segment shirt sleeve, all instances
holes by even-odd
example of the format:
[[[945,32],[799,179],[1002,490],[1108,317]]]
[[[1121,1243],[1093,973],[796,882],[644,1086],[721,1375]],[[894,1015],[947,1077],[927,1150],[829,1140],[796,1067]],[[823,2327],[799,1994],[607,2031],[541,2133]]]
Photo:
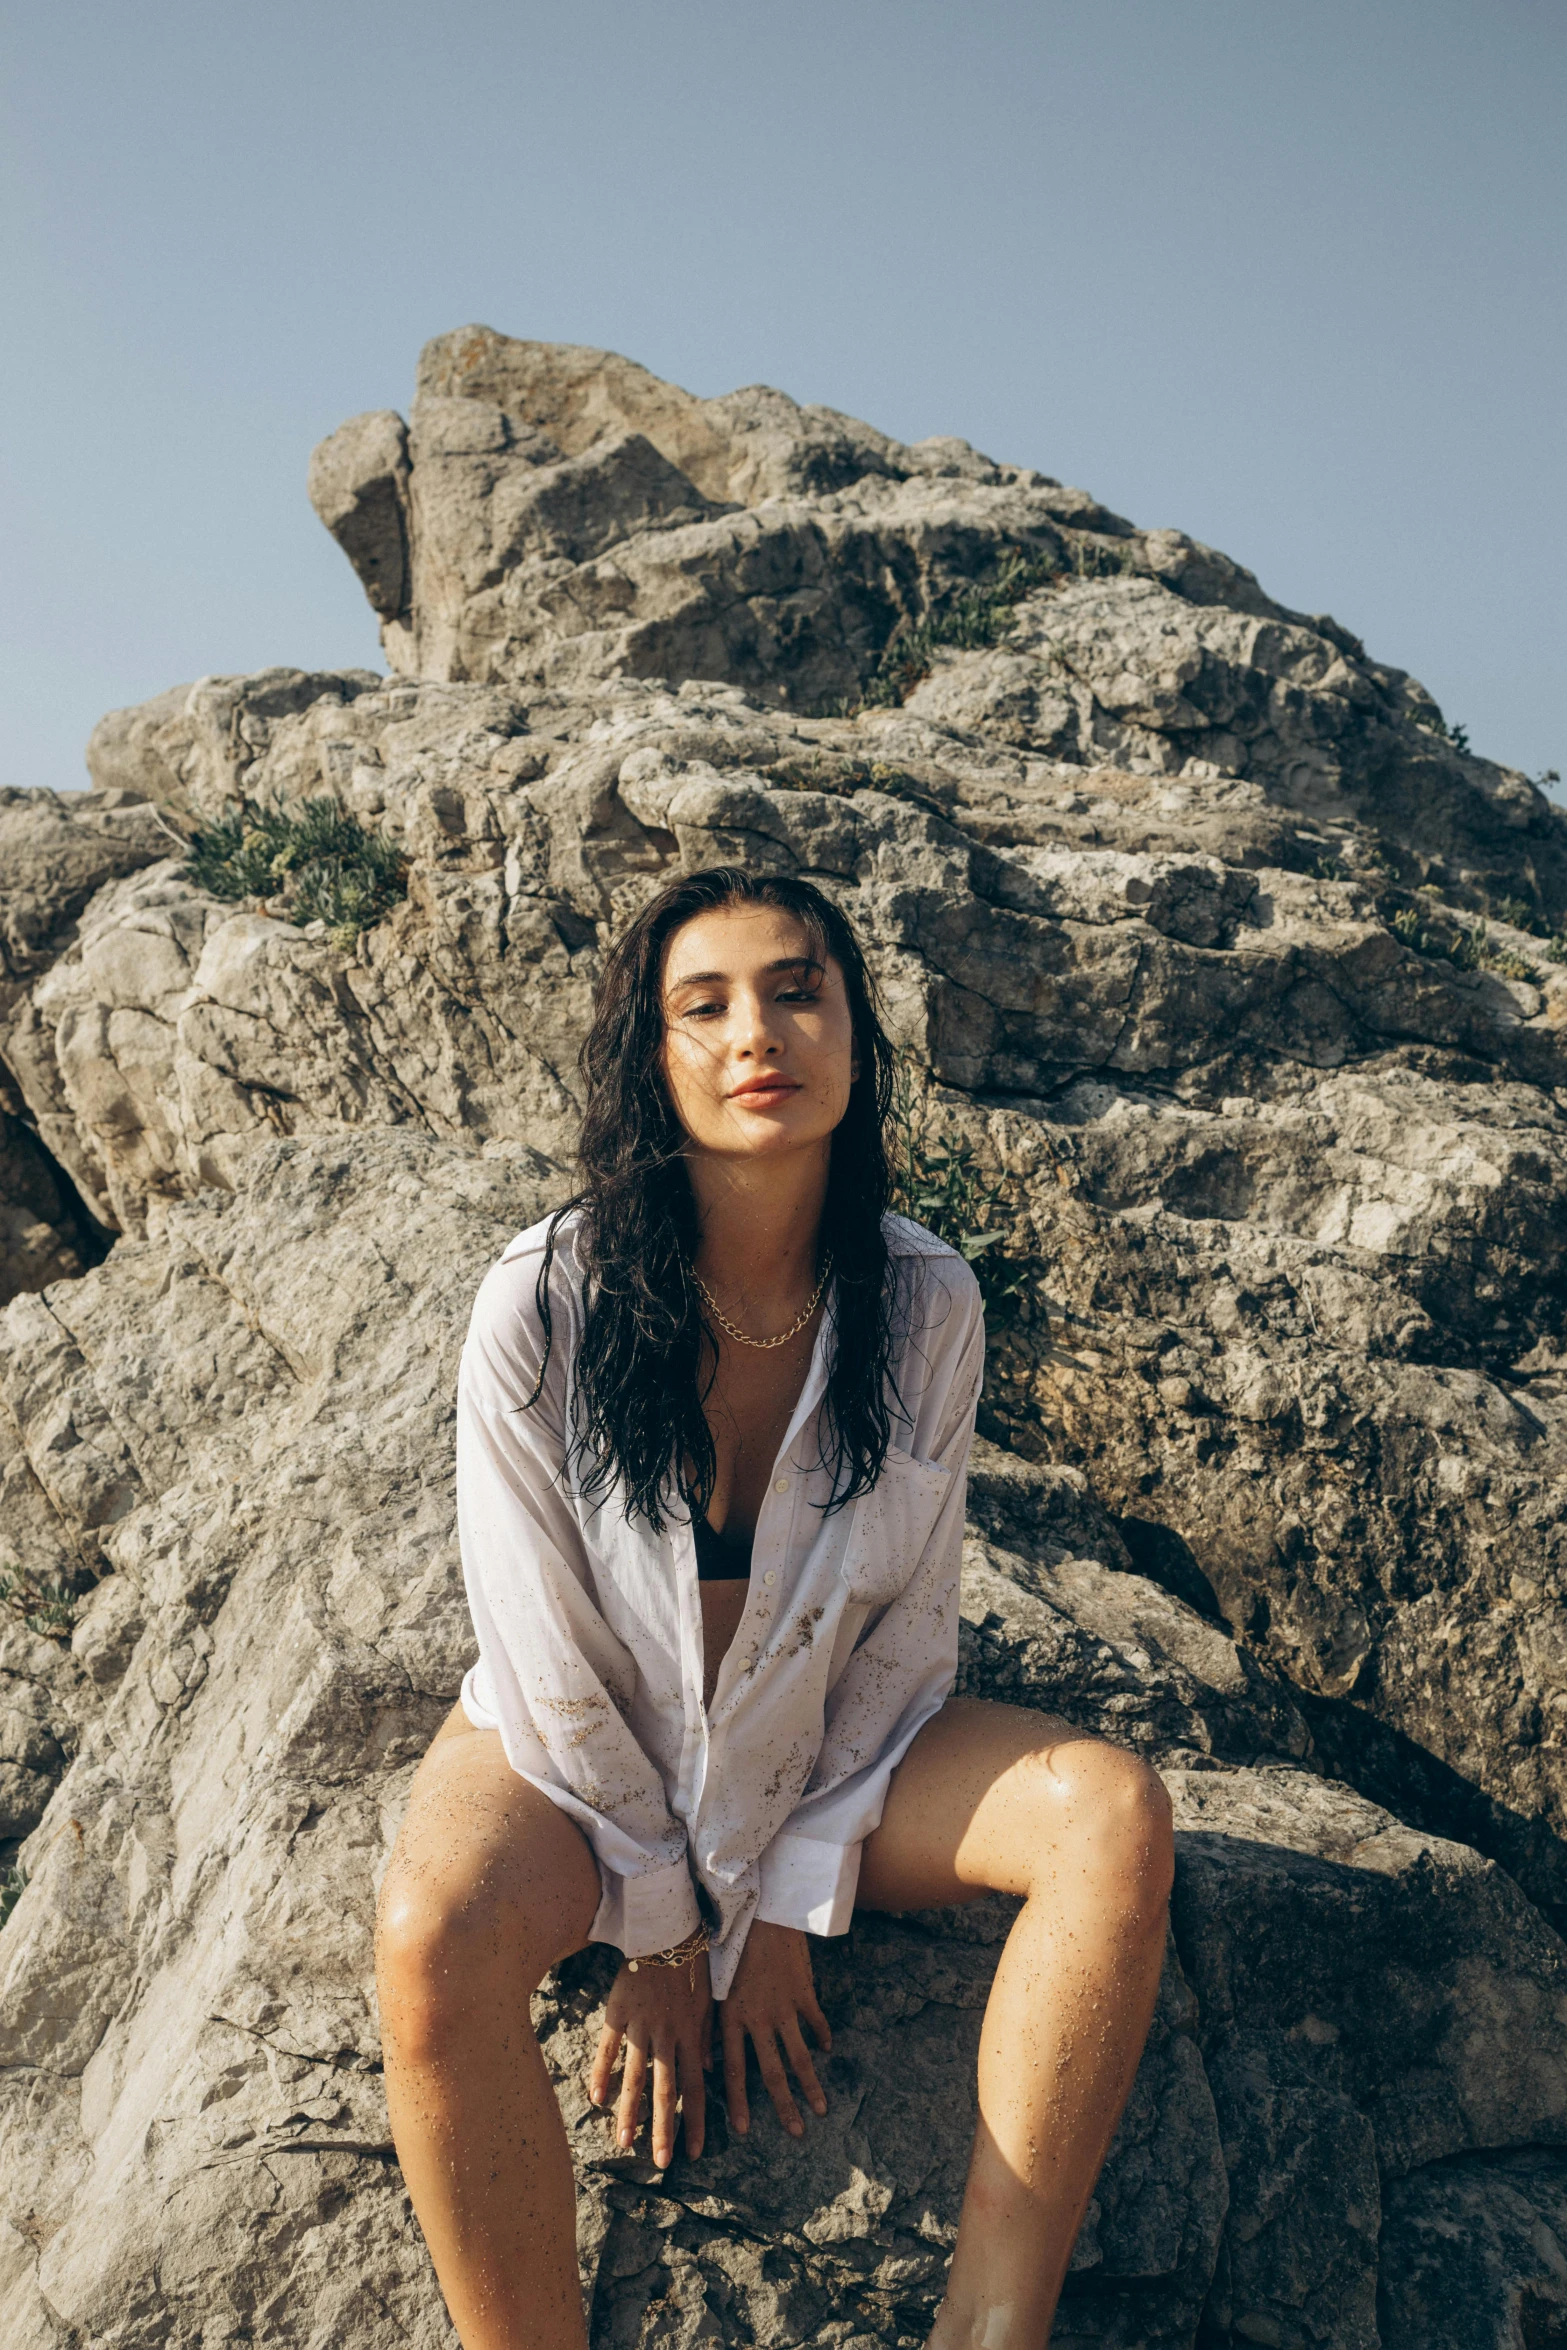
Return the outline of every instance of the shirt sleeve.
[[[465,1588],[481,1657],[462,1687],[465,1712],[478,1726],[498,1729],[509,1764],[574,1820],[588,1838],[599,1867],[602,1897],[590,1934],[636,1957],[683,1940],[699,1921],[683,1826],[671,1813],[660,1774],[633,1736],[625,1718],[636,1684],[636,1663],[599,1611],[575,1513],[564,1488],[567,1333],[557,1312],[551,1375],[538,1401],[528,1409],[542,1345],[533,1295],[538,1259],[532,1256],[493,1267],[475,1303],[459,1372],[456,1451],[458,1524]]]
[[[953,1325],[920,1413],[922,1460],[948,1479],[939,1507],[907,1582],[864,1631],[830,1693],[822,1748],[802,1799],[760,1857],[759,1919],[826,1935],[845,1933],[852,1918],[863,1841],[880,1822],[891,1776],[919,1731],[949,1697],[956,1678],[967,1469],[983,1372],[985,1330],[977,1285],[969,1274],[966,1287],[953,1302]]]

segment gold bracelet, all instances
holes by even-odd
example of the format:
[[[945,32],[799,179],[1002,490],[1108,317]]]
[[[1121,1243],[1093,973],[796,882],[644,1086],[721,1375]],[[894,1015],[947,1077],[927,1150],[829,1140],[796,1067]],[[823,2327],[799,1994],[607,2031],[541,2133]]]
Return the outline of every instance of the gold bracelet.
[[[683,1941],[661,1952],[634,1957],[627,1960],[628,1971],[635,1972],[644,1966],[673,1967],[689,1964],[710,1949],[710,1938],[707,1924],[699,1924]]]

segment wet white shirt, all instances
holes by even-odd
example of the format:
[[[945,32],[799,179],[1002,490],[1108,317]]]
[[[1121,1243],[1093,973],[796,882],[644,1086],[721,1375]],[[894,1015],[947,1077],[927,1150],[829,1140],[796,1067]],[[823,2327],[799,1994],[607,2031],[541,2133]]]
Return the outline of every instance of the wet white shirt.
[[[726,1994],[754,1917],[830,1935],[845,1931],[852,1915],[862,1841],[879,1822],[892,1769],[950,1692],[956,1671],[966,1473],[984,1357],[978,1283],[961,1257],[918,1225],[890,1216],[884,1226],[899,1293],[890,1370],[905,1414],[874,1490],[825,1515],[832,1482],[820,1463],[816,1417],[825,1391],[831,1312],[823,1313],[808,1375],[779,1452],[757,1522],[746,1608],[704,1710],[703,1637],[694,1536],[683,1514],[655,1537],[641,1517],[628,1522],[619,1486],[600,1501],[581,1497],[565,1469],[568,1384],[583,1321],[572,1225],[560,1233],[550,1287],[554,1337],[542,1396],[528,1411],[542,1344],[535,1294],[546,1228],[540,1223],[511,1244],[480,1286],[461,1363],[457,1435],[458,1522],[466,1588],[480,1653],[461,1690],[468,1719],[499,1731],[509,1763],[579,1824],[596,1855],[603,1892],[590,1934],[634,1957],[674,1945],[699,1923],[698,1883],[711,1901],[714,1995]]]

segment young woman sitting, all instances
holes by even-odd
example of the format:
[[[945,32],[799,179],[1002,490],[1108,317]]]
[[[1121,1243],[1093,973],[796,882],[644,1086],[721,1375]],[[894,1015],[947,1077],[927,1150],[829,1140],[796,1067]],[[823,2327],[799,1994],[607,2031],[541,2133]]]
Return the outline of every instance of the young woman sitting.
[[[584,1056],[583,1189],[572,1206],[514,1241],[480,1287],[460,1372],[457,1471],[460,1541],[479,1658],[420,1768],[382,1892],[377,1954],[389,2108],[404,2175],[464,2350],[583,2350],[571,2156],[529,2015],[529,1994],[564,1957],[597,1940],[622,1951],[591,2078],[621,2147],[633,2146],[650,2096],[653,2161],[702,2154],[715,2018],[730,2128],[749,2129],[746,2042],[784,2130],[827,2110],[819,2063],[831,2037],[814,1989],[809,1937],[844,1933],[856,1907],[891,1912],[969,1901],[992,1889],[1023,1898],[988,1998],[978,2060],[979,2119],[955,2251],[931,2341],[944,2350],[1043,2350],[1074,2238],[1135,2071],[1156,1997],[1171,1876],[1170,1809],[1157,1776],[1136,1758],[1037,1710],[954,1698],[965,1477],[984,1360],[980,1294],[961,1255],[887,1208],[890,1055],[860,947],[842,913],[807,883],[720,869],[676,881],[642,911],[609,955]]]

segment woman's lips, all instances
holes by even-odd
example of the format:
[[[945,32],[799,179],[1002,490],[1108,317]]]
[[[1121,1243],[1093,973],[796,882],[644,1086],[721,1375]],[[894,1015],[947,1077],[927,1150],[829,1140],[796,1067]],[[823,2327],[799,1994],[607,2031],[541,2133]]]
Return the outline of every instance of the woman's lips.
[[[734,1090],[730,1098],[745,1103],[761,1105],[777,1101],[802,1089],[797,1082],[779,1078],[759,1084],[749,1084]]]

